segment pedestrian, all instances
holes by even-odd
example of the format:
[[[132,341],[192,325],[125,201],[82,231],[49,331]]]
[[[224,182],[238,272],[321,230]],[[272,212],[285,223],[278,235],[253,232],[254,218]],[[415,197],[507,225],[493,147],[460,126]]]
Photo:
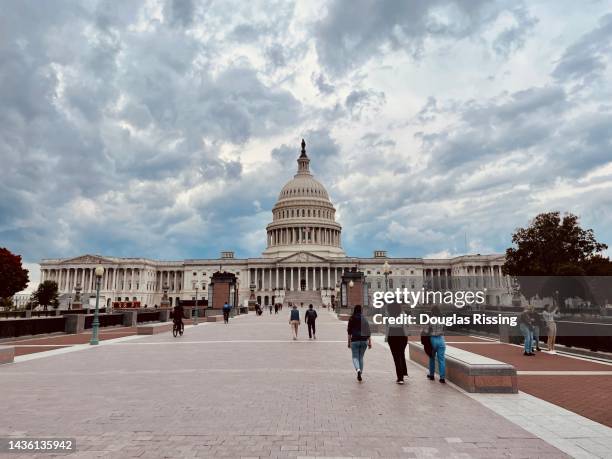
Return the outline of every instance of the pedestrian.
[[[404,384],[404,377],[407,376],[407,368],[405,352],[408,342],[408,332],[403,324],[398,325],[395,320],[393,324],[389,324],[387,332],[387,341],[394,361],[397,379],[396,382],[401,385]],[[393,303],[387,307],[388,316],[397,319],[401,318],[402,312],[401,304]]]
[[[540,336],[540,331],[543,327],[542,320],[540,314],[536,311],[534,306],[531,306],[530,310],[530,314],[532,319],[533,331],[533,338],[535,345],[536,351],[541,351],[539,346]]]
[[[439,382],[445,384],[445,347],[444,328],[443,321],[441,320],[429,325],[428,332],[431,344],[431,355],[429,358],[429,373],[427,376],[431,381],[435,380],[435,363],[437,358],[439,375]],[[441,318],[442,316],[441,312],[438,306],[433,306],[431,310],[431,317]]]
[[[313,305],[309,303],[309,309],[305,313],[305,321],[308,327],[309,339],[316,339],[316,331],[315,322],[317,318],[317,312],[313,309]]]
[[[224,323],[227,324],[229,323],[229,317],[231,309],[231,306],[226,302],[223,307],[223,311]]]
[[[278,314],[279,306],[278,302],[277,304],[276,302],[274,305],[274,313],[277,314]]]
[[[353,313],[349,319],[347,328],[348,340],[348,347],[351,349],[353,365],[357,373],[357,380],[361,382],[364,368],[364,355],[367,348],[372,348],[371,340],[371,336],[369,324],[366,319],[362,314],[362,309],[360,305],[355,305]]]
[[[524,356],[534,356],[533,349],[533,330],[532,317],[528,309],[526,308],[519,317],[519,328],[524,337]]]
[[[290,312],[290,317],[289,324],[290,324],[293,335],[293,340],[297,340],[298,334],[298,328],[300,324],[300,320],[299,311],[296,305],[294,305]]]
[[[553,305],[546,304],[542,315],[546,325],[548,337],[547,341],[548,347],[548,352],[551,354],[556,354],[555,348],[555,344],[557,331],[557,325],[555,321],[555,317],[557,313],[557,308]]]
[[[273,306],[271,303],[269,306],[269,311],[270,315],[272,314]]]

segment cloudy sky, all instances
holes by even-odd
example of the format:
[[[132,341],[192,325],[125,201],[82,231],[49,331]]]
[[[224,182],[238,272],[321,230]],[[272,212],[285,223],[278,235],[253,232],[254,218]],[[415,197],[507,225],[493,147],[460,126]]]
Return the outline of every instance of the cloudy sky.
[[[217,257],[221,249],[235,250],[237,257],[258,256],[264,248],[265,229],[280,188],[294,174],[301,137],[306,138],[313,171],[328,189],[337,208],[346,252],[356,256],[370,256],[373,249],[385,249],[395,256],[452,256],[468,252],[484,253],[505,251],[514,228],[525,225],[539,212],[555,210],[576,212],[601,241],[612,244],[612,10],[608,1],[432,0],[392,1],[237,1],[149,0],[140,2],[5,0],[0,18],[0,244],[21,255],[32,268],[40,258],[67,257],[87,253],[163,259]]]

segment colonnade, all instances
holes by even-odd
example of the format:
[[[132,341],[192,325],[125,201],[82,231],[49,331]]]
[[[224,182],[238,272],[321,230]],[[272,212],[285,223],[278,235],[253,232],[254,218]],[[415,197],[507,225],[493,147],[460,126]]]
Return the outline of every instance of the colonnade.
[[[249,278],[250,284],[255,285],[255,291],[268,291],[281,288],[292,291],[295,290],[307,290],[314,291],[324,289],[334,289],[341,279],[343,271],[349,267],[310,267],[299,266],[295,267],[250,268],[249,272]]]
[[[307,244],[328,245],[337,247],[341,245],[341,234],[340,230],[322,227],[292,227],[284,228],[272,229],[268,231],[268,247],[282,245]]]
[[[494,288],[508,288],[508,277],[503,274],[500,265],[470,265],[453,269],[447,268],[427,268],[423,270],[424,285],[428,288],[436,290],[463,289]]]

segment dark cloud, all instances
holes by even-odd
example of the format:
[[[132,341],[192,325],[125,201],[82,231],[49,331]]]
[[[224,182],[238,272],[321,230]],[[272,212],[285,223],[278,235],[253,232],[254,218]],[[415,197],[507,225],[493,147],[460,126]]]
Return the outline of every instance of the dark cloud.
[[[164,14],[168,19],[170,24],[177,26],[188,27],[193,23],[194,19],[195,6],[194,5],[193,0],[166,0],[166,3],[164,7]]]
[[[552,74],[557,80],[564,81],[574,81],[588,83],[601,77],[610,61],[610,55],[612,52],[612,12],[600,18],[598,27],[583,36],[571,46],[566,49],[557,64]]]
[[[335,0],[328,5],[327,14],[315,27],[317,41],[316,48],[320,61],[329,72],[337,76],[360,66],[374,56],[384,54],[385,49],[400,50],[416,58],[422,54],[427,38],[445,38],[455,40],[477,35],[487,26],[493,23],[503,11],[516,18],[516,26],[506,30],[496,40],[495,48],[505,52],[518,47],[522,42],[523,30],[533,25],[533,20],[515,2],[505,1],[463,0],[422,0],[400,1],[386,0],[375,2],[364,0]]]
[[[313,73],[311,76],[311,80],[321,94],[328,95],[333,93],[335,89],[333,85],[328,82],[324,74],[321,73],[317,75]]]

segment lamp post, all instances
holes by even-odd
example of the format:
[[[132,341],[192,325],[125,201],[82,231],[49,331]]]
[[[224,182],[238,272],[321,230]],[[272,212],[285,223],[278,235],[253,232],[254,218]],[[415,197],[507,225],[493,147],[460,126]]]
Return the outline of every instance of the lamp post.
[[[385,279],[385,292],[389,291],[388,290],[388,276],[390,275],[391,271],[388,261],[385,261],[384,265],[383,266],[383,272]]]
[[[198,284],[197,282],[194,284],[196,296],[195,297],[195,316],[194,314],[193,324],[194,326],[198,324]]]
[[[390,266],[388,262],[389,261],[385,261],[383,267],[383,272],[385,280],[385,293],[387,292],[389,287],[388,278],[391,272]],[[388,343],[388,330],[389,326],[387,321],[385,321],[385,336],[384,341]],[[385,302],[385,316],[388,316],[388,306]]]
[[[98,345],[99,343],[98,337],[99,329],[99,299],[101,279],[104,274],[104,268],[101,266],[97,266],[95,269],[96,283],[96,301],[95,305],[94,318],[92,326],[92,336],[90,341],[90,345]]]
[[[71,310],[72,301],[72,297],[70,294],[68,297],[68,310]]]

